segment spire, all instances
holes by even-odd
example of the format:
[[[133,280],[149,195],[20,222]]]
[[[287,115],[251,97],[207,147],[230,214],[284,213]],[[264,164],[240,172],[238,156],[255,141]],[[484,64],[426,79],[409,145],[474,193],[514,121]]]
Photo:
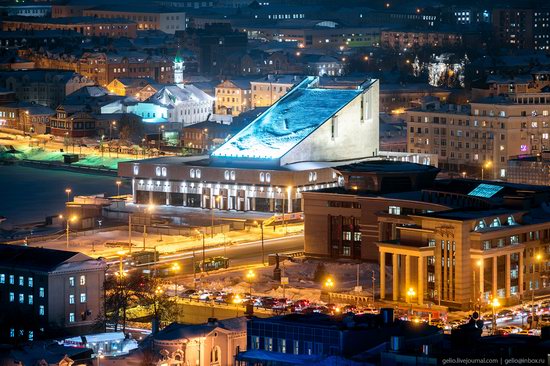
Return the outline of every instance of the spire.
[[[184,62],[180,52],[180,49],[178,48],[176,55],[174,59],[174,82],[178,85],[183,85],[183,78]]]

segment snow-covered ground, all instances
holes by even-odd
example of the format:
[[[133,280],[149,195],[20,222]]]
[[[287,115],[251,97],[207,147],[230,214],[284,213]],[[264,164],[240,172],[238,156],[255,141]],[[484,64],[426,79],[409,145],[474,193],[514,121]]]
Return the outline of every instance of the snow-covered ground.
[[[313,280],[315,271],[320,260],[305,260],[304,261],[294,262],[285,261],[281,266],[283,276],[288,277],[290,284],[285,286],[285,297],[294,300],[306,299],[312,302],[320,302],[322,285]],[[248,293],[250,285],[246,278],[247,268],[242,270],[226,271],[222,273],[209,275],[207,289],[214,291],[225,291],[233,293]],[[283,287],[279,281],[273,280],[273,272],[274,266],[258,266],[253,269],[256,275],[252,283],[252,295],[267,296],[278,298],[283,298]],[[334,281],[335,285],[332,291],[352,291],[356,285],[357,269],[357,264],[349,263],[325,263],[326,272]],[[379,282],[378,278],[379,274],[378,265],[371,263],[360,263],[359,268],[359,283],[363,288],[362,295],[372,296],[372,270],[375,274],[375,286],[378,287]]]

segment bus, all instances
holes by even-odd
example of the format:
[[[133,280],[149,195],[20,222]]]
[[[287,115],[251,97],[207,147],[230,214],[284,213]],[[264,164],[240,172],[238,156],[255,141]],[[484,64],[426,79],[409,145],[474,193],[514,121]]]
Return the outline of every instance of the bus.
[[[204,267],[204,271],[207,272],[220,269],[227,268],[229,267],[229,259],[225,257],[221,256],[216,256],[218,257],[206,258],[205,260]],[[202,269],[202,261],[199,261],[195,263],[195,270],[199,273]]]

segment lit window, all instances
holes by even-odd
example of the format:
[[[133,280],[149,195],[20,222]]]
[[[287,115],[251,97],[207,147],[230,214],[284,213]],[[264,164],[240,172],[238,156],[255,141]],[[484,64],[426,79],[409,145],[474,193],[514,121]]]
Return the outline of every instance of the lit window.
[[[485,221],[484,220],[480,220],[476,226],[475,226],[474,230],[477,231],[486,227]]]
[[[19,303],[22,304],[25,302],[25,298],[24,294],[19,294]]]
[[[195,178],[195,169],[190,169],[190,176],[191,178]]]
[[[31,305],[33,304],[33,295],[28,295],[28,304]]]
[[[39,314],[40,316],[44,316],[45,314],[45,309],[44,305],[40,305],[39,308]]]
[[[229,172],[230,171],[226,170],[224,172],[224,178],[225,180],[229,180],[230,176]],[[262,174],[261,172],[260,176]]]
[[[388,212],[390,213],[388,214],[399,215],[401,214],[401,208],[397,206],[389,206]]]
[[[70,287],[74,287],[75,285],[75,278],[73,277],[69,277],[69,285]]]
[[[85,303],[86,301],[86,295],[85,293],[81,293],[80,296],[80,303]]]
[[[265,178],[266,178],[266,182],[270,183],[269,182],[271,181],[271,177],[270,173],[266,173]]]
[[[81,275],[80,278],[80,285],[82,286],[86,284],[86,279],[85,275]]]
[[[230,175],[231,180],[235,180],[236,179],[235,172],[236,171],[232,171],[231,170]]]
[[[167,176],[167,169],[166,167],[162,167],[162,176],[165,177]]]
[[[34,337],[34,333],[31,329],[28,334],[28,340],[31,341],[32,341]]]
[[[19,286],[24,286],[24,281],[25,283],[24,279],[24,276],[19,276]]]
[[[73,313],[69,313],[69,323],[74,323],[75,321],[75,314]]]
[[[44,298],[45,296],[45,291],[43,287],[40,287],[39,290],[39,296],[40,298]]]
[[[513,216],[509,216],[507,219],[507,224],[510,225],[516,225],[516,224],[515,220]]]
[[[5,282],[5,274],[0,274],[0,284],[4,284]]]
[[[74,304],[75,302],[75,296],[72,294],[70,294],[69,297],[69,304]]]
[[[10,328],[10,336],[11,338],[15,337],[15,330],[14,328]]]
[[[260,182],[264,182],[265,180],[265,174],[262,172],[260,172],[259,176]]]
[[[15,298],[15,296],[13,292],[10,292],[9,295],[9,300],[10,302],[14,302]]]
[[[252,345],[251,343],[252,349],[259,349],[260,345],[260,340],[258,336],[253,336],[251,337]]]
[[[501,226],[500,219],[498,217],[493,220],[493,221],[490,225],[490,227],[499,227]]]
[[[264,347],[266,351],[273,351],[273,338],[269,337],[265,337],[264,342]]]
[[[33,285],[33,277],[28,277],[28,287],[31,287],[32,289]]]
[[[10,284],[14,284],[14,275],[10,275],[9,278],[9,282]]]

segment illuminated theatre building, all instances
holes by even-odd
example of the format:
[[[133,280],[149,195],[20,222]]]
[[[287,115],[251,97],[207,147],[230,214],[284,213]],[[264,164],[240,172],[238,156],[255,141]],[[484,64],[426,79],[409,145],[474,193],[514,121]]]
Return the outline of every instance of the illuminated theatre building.
[[[378,99],[379,84],[377,80],[370,80],[353,89],[323,89],[318,86],[319,78],[309,76],[242,130],[223,144],[209,156],[177,157],[162,157],[119,164],[119,176],[132,178],[134,203],[211,208],[242,211],[289,212],[301,211],[301,192],[338,185],[340,175],[332,167],[378,155],[379,140]]]

